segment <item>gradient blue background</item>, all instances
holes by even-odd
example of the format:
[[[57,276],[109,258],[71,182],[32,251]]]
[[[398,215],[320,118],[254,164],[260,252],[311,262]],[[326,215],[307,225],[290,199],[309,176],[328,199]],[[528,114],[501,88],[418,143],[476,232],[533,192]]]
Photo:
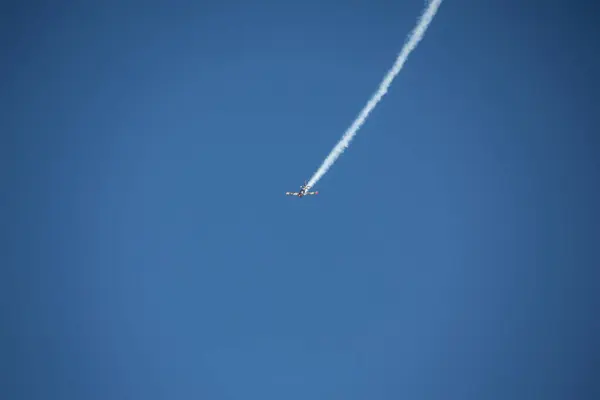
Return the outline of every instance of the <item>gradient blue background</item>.
[[[573,2],[445,1],[417,50],[348,150],[316,187],[321,195],[300,200],[283,196],[310,177],[377,87],[423,8],[423,1],[320,1],[284,2],[94,2],[16,2],[4,5],[0,31],[5,54],[1,67],[3,247],[1,379],[1,399],[545,399],[600,399],[598,294],[600,255],[598,102],[597,5]]]

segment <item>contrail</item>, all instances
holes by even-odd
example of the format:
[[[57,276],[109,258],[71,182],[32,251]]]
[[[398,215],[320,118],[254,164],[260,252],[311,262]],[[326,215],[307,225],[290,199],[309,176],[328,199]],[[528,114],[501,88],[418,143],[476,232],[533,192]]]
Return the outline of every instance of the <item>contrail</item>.
[[[409,36],[404,46],[401,50],[393,66],[386,75],[380,85],[377,91],[371,98],[355,120],[312,177],[308,183],[309,188],[314,186],[329,169],[348,146],[371,112],[387,92],[389,87],[396,76],[402,69],[408,57],[423,37],[429,25],[440,7],[442,0],[431,0],[429,4],[421,16],[416,26]]]

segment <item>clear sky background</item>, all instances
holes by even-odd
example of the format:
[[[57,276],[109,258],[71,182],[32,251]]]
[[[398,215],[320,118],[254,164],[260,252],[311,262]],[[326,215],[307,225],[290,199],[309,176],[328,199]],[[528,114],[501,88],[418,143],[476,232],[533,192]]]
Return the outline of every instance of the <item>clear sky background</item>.
[[[1,156],[3,249],[0,298],[2,307],[0,396],[4,399],[211,399],[310,400],[325,399],[600,399],[598,338],[600,205],[598,80],[597,5],[587,2],[446,0],[418,48],[348,150],[318,184],[319,196],[297,199],[283,195],[308,180],[380,83],[424,7],[423,1],[217,1],[107,2],[15,2],[2,6]]]

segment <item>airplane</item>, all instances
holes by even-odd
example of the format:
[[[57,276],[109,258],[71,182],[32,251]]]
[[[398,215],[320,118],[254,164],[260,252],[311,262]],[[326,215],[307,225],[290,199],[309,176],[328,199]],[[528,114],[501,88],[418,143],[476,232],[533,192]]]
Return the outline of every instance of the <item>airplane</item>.
[[[300,186],[301,189],[300,192],[286,192],[287,197],[288,196],[296,196],[300,198],[301,198],[306,195],[314,195],[318,194],[318,191],[311,192],[307,191],[310,189],[307,185],[307,181],[305,181],[303,185]]]

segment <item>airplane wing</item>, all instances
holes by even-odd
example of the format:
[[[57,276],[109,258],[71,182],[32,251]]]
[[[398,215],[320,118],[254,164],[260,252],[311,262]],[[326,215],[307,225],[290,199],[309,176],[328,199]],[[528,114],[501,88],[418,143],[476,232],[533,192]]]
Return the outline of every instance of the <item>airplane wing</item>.
[[[318,191],[313,191],[315,192],[307,192],[306,195],[314,195],[318,194]]]
[[[286,195],[297,196],[300,194],[296,192],[286,192]]]

